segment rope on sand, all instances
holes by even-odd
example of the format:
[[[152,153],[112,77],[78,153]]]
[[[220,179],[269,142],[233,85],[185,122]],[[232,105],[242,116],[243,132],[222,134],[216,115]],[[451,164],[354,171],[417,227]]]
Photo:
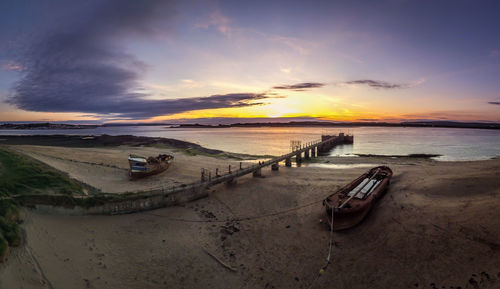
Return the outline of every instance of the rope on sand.
[[[239,217],[228,220],[223,221],[217,220],[194,220],[174,218],[170,218],[166,216],[158,214],[150,213],[145,213],[151,215],[165,218],[171,221],[187,222],[206,223],[224,223],[228,221],[240,221],[251,220],[268,217],[274,216],[294,211],[316,204],[322,200],[319,200],[300,206],[281,211],[266,214],[247,217]],[[314,280],[308,288],[309,289],[313,288],[319,278],[325,271],[331,262],[331,256],[333,244],[333,233],[334,213],[334,209],[332,206],[331,212],[330,235],[328,255],[327,256],[325,265],[320,269],[318,274]],[[220,260],[210,253],[204,249],[206,253],[210,255],[225,267],[228,268]]]
[[[331,258],[331,254],[333,245],[333,233],[334,213],[334,209],[335,208],[331,207],[331,213],[330,232],[329,249],[328,254],[326,260],[326,264],[320,269],[318,274],[311,284],[308,288],[309,289],[313,288],[319,278],[325,271],[331,262],[330,263]]]
[[[202,223],[224,223],[230,221],[243,221],[252,220],[269,217],[278,215],[283,214],[294,211],[319,203],[322,200],[318,200],[313,202],[281,211],[266,214],[244,217],[239,217],[233,218],[226,220],[195,220],[191,219],[171,218],[160,214],[150,213],[143,213],[146,214],[164,218],[171,221],[185,222]]]

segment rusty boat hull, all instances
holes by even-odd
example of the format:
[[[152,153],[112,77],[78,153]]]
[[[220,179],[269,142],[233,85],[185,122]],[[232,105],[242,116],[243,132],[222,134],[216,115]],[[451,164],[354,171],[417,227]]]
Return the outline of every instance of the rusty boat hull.
[[[156,157],[149,157],[147,158],[135,155],[130,155],[128,159],[130,167],[129,172],[129,176],[131,180],[134,180],[145,177],[161,173],[168,169],[174,157],[170,155],[161,154]]]
[[[326,217],[329,227],[335,230],[344,230],[355,226],[361,222],[371,210],[376,201],[381,198],[388,188],[393,174],[391,169],[386,166],[379,166],[371,169],[353,181],[326,198],[323,202],[326,212]]]

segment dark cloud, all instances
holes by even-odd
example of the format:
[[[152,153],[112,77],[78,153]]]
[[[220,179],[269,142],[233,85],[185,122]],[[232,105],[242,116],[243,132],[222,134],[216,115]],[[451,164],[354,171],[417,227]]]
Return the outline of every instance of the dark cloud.
[[[296,90],[294,91],[303,91],[310,88],[317,88],[322,87],[326,84],[323,83],[309,82],[306,83],[301,83],[290,85],[286,85],[274,86],[273,89]]]
[[[119,119],[125,118],[134,119],[140,119],[195,110],[235,107],[239,107],[261,105],[265,103],[255,101],[270,97],[264,94],[242,93],[215,95],[205,97],[183,98],[175,99],[157,100],[145,99],[138,95],[131,94],[112,98],[104,98],[86,97],[74,98],[67,100],[61,100],[57,98],[34,102],[17,103],[18,107],[25,110],[51,112],[55,111],[60,112],[89,112],[102,115],[109,114],[117,115]]]
[[[408,85],[396,84],[386,82],[382,81],[370,80],[355,80],[353,81],[349,81],[342,83],[345,84],[350,84],[354,85],[358,84],[362,85],[366,85],[373,88],[380,89],[391,89],[406,88],[410,87]]]
[[[33,40],[28,49],[20,55],[19,60],[23,75],[14,87],[12,96],[7,100],[23,110],[49,112],[80,112],[138,119],[193,110],[216,108],[249,106],[263,104],[254,101],[269,97],[264,94],[246,93],[215,95],[204,97],[162,100],[151,100],[138,83],[141,73],[145,68],[144,64],[125,52],[121,43],[124,37],[133,35],[142,37],[154,35],[157,21],[169,18],[171,5],[168,1],[148,1],[144,2],[128,0],[109,1],[70,23],[61,24],[59,28],[44,35],[41,39]]]
[[[496,105],[500,105],[500,102],[496,102],[492,101],[493,102],[488,102],[489,104]]]

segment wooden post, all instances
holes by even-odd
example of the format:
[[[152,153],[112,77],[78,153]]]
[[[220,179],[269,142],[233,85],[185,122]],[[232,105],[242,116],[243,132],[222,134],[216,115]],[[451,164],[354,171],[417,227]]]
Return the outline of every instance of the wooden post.
[[[285,161],[285,166],[290,167],[291,167],[291,158],[289,157],[290,158],[286,158]]]
[[[216,168],[216,177],[219,177],[219,170],[220,169]]]
[[[276,161],[276,163],[274,163],[271,165],[271,169],[274,171],[278,171],[279,169],[279,165]]]
[[[205,170],[203,167],[201,170],[201,182],[205,182]]]

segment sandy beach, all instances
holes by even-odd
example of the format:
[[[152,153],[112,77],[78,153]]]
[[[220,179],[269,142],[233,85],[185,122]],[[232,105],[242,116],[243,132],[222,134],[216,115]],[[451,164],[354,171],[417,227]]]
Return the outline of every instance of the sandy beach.
[[[108,148],[76,148],[23,145],[19,146],[10,146],[11,149],[39,160],[55,168],[68,173],[70,177],[92,186],[106,193],[118,193],[131,192],[161,188],[166,188],[188,184],[201,180],[201,168],[210,169],[214,175],[217,167],[221,173],[227,173],[230,164],[233,170],[239,168],[239,161],[248,161],[225,157],[221,158],[202,155],[189,155],[178,149],[173,149],[149,147],[137,147],[123,146]],[[167,173],[133,181],[129,181],[128,171],[129,167],[127,158],[129,154],[148,156],[155,156],[161,153],[173,154],[175,158]]]
[[[6,263],[0,266],[0,288],[499,288],[500,282],[500,159],[469,162],[439,162],[427,159],[368,157],[346,158],[322,157],[315,160],[314,164],[291,168],[281,167],[279,171],[263,170],[263,178],[241,177],[235,184],[214,186],[208,197],[179,206],[132,214],[113,216],[72,216],[44,214],[23,208],[26,244],[14,250]],[[10,148],[44,162],[104,192],[118,193],[198,181],[201,168],[228,170],[227,165],[238,166],[240,160],[199,155],[191,156],[174,149],[123,146],[100,148],[76,148],[24,145],[17,145]],[[333,233],[334,244],[331,263],[323,275],[318,274],[327,256],[330,233],[323,221],[325,217],[321,200],[365,171],[371,166],[387,164],[394,172],[392,184],[386,195],[380,200],[364,222],[350,230]],[[166,151],[175,154],[175,164],[163,174],[135,182],[128,181],[126,156],[130,153],[152,155]],[[346,165],[341,169],[327,168],[332,164]]]

